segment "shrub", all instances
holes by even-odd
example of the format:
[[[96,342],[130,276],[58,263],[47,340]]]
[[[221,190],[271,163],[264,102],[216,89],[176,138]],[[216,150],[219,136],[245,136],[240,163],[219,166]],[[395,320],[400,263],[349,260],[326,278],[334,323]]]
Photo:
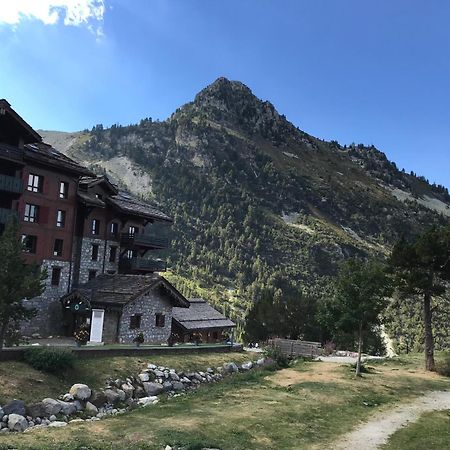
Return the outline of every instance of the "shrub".
[[[27,363],[35,369],[51,373],[58,373],[74,366],[74,355],[70,350],[51,348],[27,348],[24,353],[24,358]]]
[[[445,352],[445,353],[442,360],[437,363],[436,370],[438,374],[448,377],[450,377],[450,352]]]
[[[281,350],[279,346],[275,345],[270,345],[265,349],[264,353],[266,357],[271,359],[275,361],[277,365],[281,368],[285,368],[288,367],[289,363],[289,359]]]

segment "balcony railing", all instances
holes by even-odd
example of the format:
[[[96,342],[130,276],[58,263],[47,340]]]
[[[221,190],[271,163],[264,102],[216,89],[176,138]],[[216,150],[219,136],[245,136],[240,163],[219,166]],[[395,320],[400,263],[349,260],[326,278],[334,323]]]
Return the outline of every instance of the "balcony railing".
[[[6,224],[14,217],[18,218],[18,215],[16,211],[9,209],[0,208],[0,224]]]
[[[152,234],[136,234],[122,233],[121,236],[121,246],[128,248],[137,247],[154,248],[158,248],[160,249],[168,247],[168,238],[163,236],[156,236]]]
[[[0,174],[0,191],[13,193],[20,194],[22,193],[24,188],[23,183],[23,181],[19,178],[6,175]]]
[[[127,258],[125,257],[120,259],[120,263],[119,266],[120,270],[130,272],[161,272],[166,271],[166,262],[162,260],[151,259],[141,258],[142,257]]]

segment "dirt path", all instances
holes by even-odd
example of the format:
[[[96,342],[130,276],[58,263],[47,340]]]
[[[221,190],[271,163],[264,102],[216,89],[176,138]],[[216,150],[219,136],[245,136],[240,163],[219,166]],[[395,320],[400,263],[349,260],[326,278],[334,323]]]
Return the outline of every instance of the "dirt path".
[[[423,413],[431,411],[446,410],[450,410],[450,391],[433,391],[409,403],[398,406],[388,411],[381,411],[373,416],[369,422],[361,425],[351,433],[345,435],[337,442],[332,445],[332,450],[346,450],[350,448],[362,448],[366,450],[371,450],[378,449],[385,444],[390,436],[402,427],[418,420]]]

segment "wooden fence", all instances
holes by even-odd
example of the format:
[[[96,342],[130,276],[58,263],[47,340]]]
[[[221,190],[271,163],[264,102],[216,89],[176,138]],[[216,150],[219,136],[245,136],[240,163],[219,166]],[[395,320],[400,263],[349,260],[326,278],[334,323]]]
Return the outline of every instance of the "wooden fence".
[[[279,347],[282,353],[288,357],[292,358],[302,356],[312,357],[320,355],[321,344],[317,342],[313,342],[294,340],[276,338],[269,341],[269,344]]]

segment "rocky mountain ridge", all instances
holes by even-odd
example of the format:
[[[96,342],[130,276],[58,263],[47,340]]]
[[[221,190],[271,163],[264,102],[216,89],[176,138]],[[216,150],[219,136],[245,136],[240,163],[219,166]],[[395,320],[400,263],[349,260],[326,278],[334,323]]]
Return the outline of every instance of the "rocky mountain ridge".
[[[280,114],[270,102],[260,100],[242,83],[220,78],[197,95],[193,101],[177,109],[168,120],[159,122],[148,118],[135,125],[106,128],[98,124],[91,130],[64,137],[61,133],[41,131],[45,140],[95,170],[108,173],[119,184],[157,204],[175,218],[172,245],[168,255],[172,271],[170,275],[187,294],[204,296],[238,320],[242,321],[249,306],[263,287],[284,291],[287,285],[319,298],[327,294],[329,283],[340,261],[349,255],[374,253],[385,256],[399,236],[418,233],[431,225],[448,223],[450,216],[450,197],[446,188],[430,184],[423,178],[400,170],[373,146],[355,145],[343,146],[335,141],[327,142],[301,131]]]

